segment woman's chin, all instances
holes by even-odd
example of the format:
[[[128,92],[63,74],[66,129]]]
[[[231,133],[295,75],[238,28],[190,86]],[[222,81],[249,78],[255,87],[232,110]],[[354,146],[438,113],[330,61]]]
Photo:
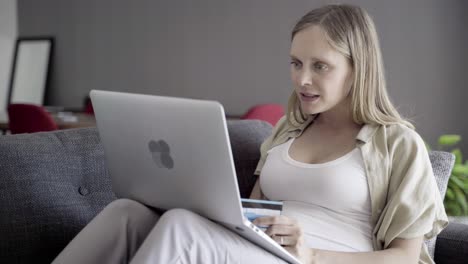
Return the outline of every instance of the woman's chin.
[[[302,113],[307,116],[308,115],[314,115],[319,113],[321,112],[316,109],[306,108],[302,107],[301,110],[302,108]]]

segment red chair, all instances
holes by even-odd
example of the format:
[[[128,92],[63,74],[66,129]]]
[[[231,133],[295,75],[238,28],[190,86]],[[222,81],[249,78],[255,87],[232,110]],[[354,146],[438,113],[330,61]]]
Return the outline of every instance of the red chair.
[[[10,104],[8,107],[9,125],[9,129],[12,134],[31,133],[49,131],[57,130],[58,126],[50,114],[41,106],[34,105],[28,104]]]
[[[85,100],[85,105],[83,111],[85,113],[89,115],[94,115],[94,111],[91,99],[89,98],[91,97],[86,97]]]
[[[257,105],[249,109],[247,113],[240,118],[243,119],[255,119],[262,120],[268,122],[274,126],[285,113],[284,108],[282,105],[276,104],[260,104],[262,105]]]

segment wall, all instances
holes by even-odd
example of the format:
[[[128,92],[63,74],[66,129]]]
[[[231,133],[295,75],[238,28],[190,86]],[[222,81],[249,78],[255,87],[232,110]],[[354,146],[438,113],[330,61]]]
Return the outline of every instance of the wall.
[[[50,34],[56,36],[56,48],[52,86],[47,96],[47,103],[72,107],[80,106],[83,98],[92,89],[113,90],[219,100],[225,107],[227,113],[237,115],[244,113],[251,105],[267,102],[276,102],[286,104],[291,88],[289,77],[289,39],[290,31],[296,20],[307,11],[330,1],[236,0],[186,0],[164,1],[140,0],[82,0],[78,1],[44,0],[19,0],[19,28],[21,35],[37,35]],[[467,53],[466,4],[465,0],[400,0],[392,1],[356,0],[344,2],[357,4],[367,9],[375,19],[380,38],[387,74],[390,95],[403,114],[413,119],[421,135],[432,144],[441,133],[458,133],[468,136],[468,126],[462,122],[464,115],[464,99],[467,93],[464,79]]]
[[[13,58],[14,48],[17,32],[17,0],[2,0],[0,3],[0,73],[0,112],[5,111],[9,87],[12,60]]]

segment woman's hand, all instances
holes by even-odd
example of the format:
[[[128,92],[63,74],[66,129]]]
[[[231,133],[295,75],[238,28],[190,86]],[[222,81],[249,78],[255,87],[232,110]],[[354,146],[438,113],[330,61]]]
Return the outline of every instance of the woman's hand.
[[[312,250],[306,247],[303,234],[302,229],[299,224],[295,219],[280,215],[281,216],[264,217],[260,217],[254,220],[253,223],[258,226],[263,226],[268,227],[265,233],[282,246],[289,252],[293,255],[297,257],[301,262],[306,263],[312,263]]]

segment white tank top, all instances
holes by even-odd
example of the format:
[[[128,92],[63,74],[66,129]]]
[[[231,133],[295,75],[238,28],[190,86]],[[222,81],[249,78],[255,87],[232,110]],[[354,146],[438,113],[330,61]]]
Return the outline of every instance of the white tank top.
[[[347,154],[335,160],[319,164],[310,164],[293,160],[289,155],[289,149],[294,139],[277,146],[268,151],[268,155],[260,176],[260,187],[267,199],[283,201],[283,215],[295,218],[300,224],[303,230],[307,247],[327,250],[353,252],[362,252],[373,251],[372,241],[371,208],[369,189],[365,172],[363,158],[360,150],[356,148]]]

